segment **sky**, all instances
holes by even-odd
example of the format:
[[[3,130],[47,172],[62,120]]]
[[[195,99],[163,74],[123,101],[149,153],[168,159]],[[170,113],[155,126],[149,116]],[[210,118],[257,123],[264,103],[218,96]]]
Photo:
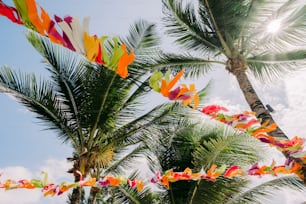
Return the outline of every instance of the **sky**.
[[[10,178],[19,179],[41,178],[41,171],[48,172],[50,181],[57,182],[74,180],[66,171],[70,168],[71,164],[66,162],[65,158],[71,156],[72,150],[68,144],[64,144],[56,137],[56,133],[45,129],[45,126],[38,121],[33,114],[20,105],[12,98],[5,94],[0,94],[0,126],[1,130],[0,155],[0,181]],[[50,14],[56,14],[60,16],[70,15],[77,16],[81,19],[87,16],[91,16],[90,30],[91,34],[115,36],[124,36],[132,23],[141,18],[145,19],[151,22],[159,22],[162,15],[162,5],[160,0],[111,0],[93,0],[89,1],[75,0],[66,0],[65,2],[58,0],[39,1],[38,2]],[[305,124],[306,118],[306,72],[302,71],[283,77],[268,84],[257,81],[251,77],[252,82],[264,104],[270,104],[275,110],[273,116],[283,130],[291,137],[296,135],[306,138]],[[23,72],[34,72],[39,75],[47,77],[47,73],[44,66],[41,62],[42,58],[28,42],[24,35],[26,28],[9,22],[5,17],[0,17],[0,66],[6,65]],[[220,67],[216,67],[216,69],[196,82],[199,87],[204,86],[208,81],[212,80],[211,90],[207,98],[207,104],[218,104],[226,107],[236,113],[249,109],[235,79]],[[52,204],[65,202],[66,195],[50,198],[44,198],[39,190],[16,190],[5,192],[0,189],[0,204],[36,204],[41,203]],[[306,200],[306,196],[301,194],[294,196],[289,190],[281,194],[278,198],[274,198],[274,203],[297,203],[301,203]],[[277,160],[281,160],[280,155],[274,152],[272,157]],[[4,0],[4,2],[11,5],[11,0]]]

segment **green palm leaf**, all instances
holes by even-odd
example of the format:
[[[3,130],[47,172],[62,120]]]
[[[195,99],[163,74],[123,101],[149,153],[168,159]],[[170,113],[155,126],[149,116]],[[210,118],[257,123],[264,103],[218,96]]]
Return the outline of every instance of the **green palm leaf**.
[[[27,36],[28,39],[32,44],[40,53],[45,59],[45,63],[47,64],[47,70],[50,72],[54,87],[60,97],[62,102],[66,109],[66,114],[70,116],[69,120],[70,122],[78,132],[80,140],[82,137],[83,139],[81,126],[80,124],[81,122],[80,114],[81,115],[79,108],[81,104],[79,104],[81,98],[86,97],[86,93],[82,92],[84,84],[83,83],[86,70],[86,62],[80,59],[80,56],[77,55],[66,49],[60,49],[60,47],[51,43],[47,38],[41,37],[31,32],[29,32]],[[81,141],[83,147],[84,141]]]
[[[306,189],[301,180],[295,176],[284,176],[282,177],[278,177],[274,179],[267,182],[265,182],[243,192],[242,192],[228,200],[227,200],[226,204],[241,203],[259,203],[268,202],[270,197],[277,195],[282,190],[289,187],[292,189],[302,192],[306,192]]]
[[[221,164],[231,165],[238,164],[241,166],[248,166],[259,160],[260,156],[259,154],[260,144],[257,140],[245,134],[234,132],[228,128],[222,129],[221,128],[214,131],[215,135],[209,135],[209,138],[202,138],[203,142],[203,145],[199,146],[194,150],[193,155],[193,162],[194,166],[198,167],[202,167],[205,169],[209,169],[212,164],[223,165]]]
[[[209,59],[204,59],[192,56],[189,54],[180,54],[180,55],[168,53],[162,53],[162,51],[159,55],[152,59],[151,63],[144,65],[147,67],[151,67],[151,69],[159,69],[163,71],[170,70],[174,71],[172,72],[174,73],[178,73],[182,68],[185,72],[184,77],[196,78],[206,73],[211,70],[211,66],[214,62],[223,64],[225,64],[219,61],[213,61]]]
[[[177,37],[176,41],[184,45],[188,49],[199,51],[206,53],[216,54],[218,51],[223,52],[220,48],[220,43],[216,35],[212,31],[211,29],[201,25],[199,21],[194,13],[194,7],[190,4],[184,7],[180,2],[172,0],[163,0],[164,12],[165,16],[164,20],[168,29],[168,33],[173,37]]]
[[[150,60],[151,56],[156,54],[158,48],[159,40],[158,36],[156,32],[156,28],[155,24],[142,20],[138,20],[130,27],[128,36],[124,38],[120,38],[121,42],[127,45],[127,47],[135,52],[136,59],[129,67],[129,71],[130,75],[129,76],[137,81],[139,76],[143,76],[151,69],[145,66]]]
[[[298,70],[304,69],[304,68],[306,64],[305,57],[306,59],[306,51],[304,50],[296,50],[298,51],[293,51],[273,54],[265,53],[255,56],[246,59],[249,68],[256,78],[260,79],[263,81],[269,79],[267,80],[271,80],[274,78],[280,78],[284,74],[288,72],[292,72]]]
[[[141,192],[138,192],[136,188],[132,189],[127,185],[122,186],[124,185],[113,188],[111,187],[106,188],[110,191],[112,196],[107,199],[106,201],[107,203],[120,204],[122,203],[127,204],[135,204],[150,203],[154,203],[158,201],[158,197],[154,195],[152,191],[149,187],[145,187]],[[139,177],[139,173],[137,170],[136,172],[132,172],[128,177],[132,180],[136,179]]]
[[[229,58],[230,56],[227,49],[233,49],[233,45],[236,43],[242,28],[243,22],[247,14],[248,8],[248,2],[250,1],[240,0],[234,1],[226,0],[219,2],[211,0],[205,0],[203,1],[199,1],[199,15],[201,16],[201,20],[204,24],[201,26],[206,26],[210,28],[210,32],[214,33],[218,39],[219,39],[220,43],[218,47],[222,46],[225,50],[225,53]]]
[[[231,165],[234,163],[240,165],[245,165],[250,164],[258,159],[253,141],[252,143],[246,138],[250,137],[245,135],[242,136],[229,130],[223,130],[222,127],[214,129],[196,124],[185,121],[182,121],[178,126],[174,127],[168,137],[162,136],[160,144],[157,144],[159,151],[157,153],[162,169],[165,170],[171,168],[175,171],[183,171],[186,167],[190,167],[195,171],[199,171],[203,167],[206,171],[213,164],[215,163],[219,165],[224,164]],[[225,201],[227,197],[238,193],[241,186],[244,186],[248,183],[243,178],[232,179],[220,178],[214,183],[210,181],[180,181],[171,183],[170,188],[168,191],[168,199],[173,203],[221,203]]]
[[[51,82],[42,80],[38,82],[34,74],[28,74],[28,75],[12,71],[9,67],[3,67],[0,71],[0,91],[11,94],[17,98],[18,100],[32,111],[37,114],[37,118],[42,120],[47,124],[49,129],[57,130],[59,133],[59,137],[65,142],[72,139],[73,144],[77,143],[74,132],[73,126],[70,126],[69,117],[64,113],[65,107],[60,105],[61,101],[57,94],[53,90],[53,86]]]
[[[131,147],[122,146],[116,147],[115,152],[116,150],[116,154],[111,164],[104,170],[103,174],[107,175],[107,174],[111,173],[119,175],[125,174],[127,169],[133,169],[135,166],[135,162],[145,155],[148,151],[148,147],[144,144],[136,144],[134,148],[132,150]]]

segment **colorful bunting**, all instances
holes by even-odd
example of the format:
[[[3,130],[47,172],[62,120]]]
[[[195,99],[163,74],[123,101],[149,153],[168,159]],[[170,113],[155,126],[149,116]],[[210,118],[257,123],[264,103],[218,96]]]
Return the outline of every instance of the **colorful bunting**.
[[[152,89],[157,92],[162,94],[164,96],[171,100],[181,101],[184,106],[190,105],[193,101],[193,109],[196,109],[199,103],[199,97],[196,91],[195,85],[190,83],[189,88],[187,85],[183,84],[173,89],[173,88],[182,76],[184,72],[183,70],[179,72],[176,76],[173,77],[173,79],[170,79],[170,71],[166,72],[165,76],[163,76],[162,72],[155,70],[153,74],[151,76],[149,80],[149,84]]]
[[[62,19],[54,14],[54,20],[52,20],[47,12],[41,7],[39,13],[35,0],[14,0],[15,8],[7,6],[0,0],[0,15],[6,16],[9,19],[14,23],[21,24],[30,29],[37,32],[42,36],[48,37],[52,42],[65,47],[86,57],[90,61],[101,65],[114,71],[123,78],[128,77],[128,70],[127,66],[131,64],[135,59],[134,51],[129,52],[124,44],[120,45],[117,39],[113,37],[113,50],[111,60],[104,46],[105,36],[100,38],[96,35],[89,35],[89,18],[85,18],[82,25],[77,17],[68,16]],[[56,25],[62,30],[62,34],[57,30]]]
[[[150,179],[150,183],[162,185],[168,189],[170,188],[170,183],[189,180],[195,181],[202,180],[207,180],[213,182],[217,181],[218,177],[222,176],[226,178],[231,178],[239,176],[261,176],[269,174],[269,175],[276,176],[280,174],[296,174],[303,179],[302,166],[292,160],[287,160],[284,165],[276,166],[274,160],[270,166],[260,166],[256,162],[252,167],[246,171],[235,165],[228,168],[224,165],[218,168],[216,164],[213,164],[206,172],[202,169],[198,173],[193,173],[191,169],[187,168],[182,172],[175,172],[171,169],[167,170],[162,176],[158,171],[154,177]],[[2,183],[0,180],[0,187],[6,190],[19,189],[41,189],[44,196],[50,196],[61,195],[72,188],[79,187],[91,187],[93,186],[101,188],[108,186],[115,187],[121,185],[128,185],[130,188],[135,189],[140,193],[144,187],[144,182],[136,179],[132,180],[124,177],[106,176],[98,181],[94,177],[84,181],[82,176],[79,171],[81,181],[72,183],[64,182],[57,184],[49,182],[47,173],[43,173],[45,178],[42,180],[35,179],[29,180],[24,179],[16,181],[11,179],[8,179]]]
[[[304,139],[300,137],[295,136],[290,140],[278,140],[267,134],[277,128],[275,123],[268,125],[267,126],[268,122],[261,124],[259,120],[255,117],[255,113],[246,111],[240,114],[231,115],[227,115],[221,112],[229,111],[225,108],[217,105],[210,105],[205,107],[200,111],[218,121],[224,123],[233,127],[234,128],[247,133],[258,139],[262,142],[266,143],[279,149],[279,150],[288,154],[294,154],[299,152],[303,152]],[[301,155],[301,160],[305,162],[305,154]]]
[[[3,0],[0,0],[0,17],[1,15],[6,17],[13,22],[18,24],[22,24],[20,16],[16,9],[12,7],[6,5],[1,1]]]

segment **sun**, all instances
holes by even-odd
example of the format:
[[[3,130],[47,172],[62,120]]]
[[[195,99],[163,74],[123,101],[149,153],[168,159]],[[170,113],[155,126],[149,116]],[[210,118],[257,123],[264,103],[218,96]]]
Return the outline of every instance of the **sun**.
[[[271,33],[275,33],[280,29],[281,25],[281,20],[277,19],[276,20],[272,20],[267,26],[267,32]]]

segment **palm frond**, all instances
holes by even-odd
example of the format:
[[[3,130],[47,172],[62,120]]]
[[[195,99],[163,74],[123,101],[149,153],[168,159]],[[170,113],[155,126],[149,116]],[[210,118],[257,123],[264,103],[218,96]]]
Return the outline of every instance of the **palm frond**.
[[[242,37],[244,41],[244,47],[248,48],[248,52],[256,53],[265,52],[281,52],[284,50],[290,50],[291,47],[296,46],[301,46],[303,43],[305,46],[305,40],[302,39],[305,34],[305,24],[306,16],[305,14],[306,6],[300,2],[292,0],[287,1],[283,0],[274,0],[272,1],[252,1],[252,7],[246,20],[246,24]],[[281,27],[276,33],[271,33],[267,32],[267,25],[274,20],[279,20]]]
[[[177,73],[181,70],[184,69],[185,73],[185,77],[194,78],[196,78],[210,71],[213,63],[223,64],[223,62],[219,61],[210,60],[209,58],[205,59],[200,58],[192,56],[189,54],[175,54],[159,52],[161,53],[155,58],[153,58],[151,62],[144,66],[150,67],[153,69],[151,70],[158,69],[164,71],[168,70],[172,70],[174,72],[172,73]]]
[[[170,123],[175,123],[177,120],[177,118],[170,114],[174,110],[177,104],[172,104],[155,106],[153,109],[131,121],[123,126],[119,127],[118,129],[113,132],[113,139],[119,142],[129,143],[133,141],[133,140],[138,141],[145,138],[153,138],[160,134],[161,130]]]
[[[114,72],[103,67],[100,66],[91,72],[86,81],[84,93],[85,92],[87,93],[86,97],[81,105],[82,115],[82,125],[85,127],[90,127],[94,131],[98,127],[102,131],[107,132],[115,127],[115,118],[118,116],[114,114],[117,110],[121,103],[128,94],[128,90],[130,89],[130,81],[123,79],[118,76]],[[94,132],[90,134],[94,137]]]
[[[81,141],[83,137],[82,134],[80,113],[79,109],[83,100],[86,96],[88,94],[83,92],[84,88],[84,77],[87,70],[86,63],[84,59],[78,55],[67,49],[64,49],[59,46],[54,44],[47,38],[36,35],[34,33],[30,32],[27,36],[28,39],[32,44],[40,53],[45,58],[47,66],[47,70],[51,73],[51,77],[54,87],[54,89],[61,98],[67,115],[71,115],[69,119],[71,126],[73,125],[78,132]]]
[[[248,40],[247,37],[256,35],[268,24],[263,24],[263,22],[267,22],[272,19],[281,14],[282,12],[282,8],[287,4],[292,2],[291,0],[287,1],[288,0],[263,0],[259,1],[253,0],[249,0],[251,1],[245,1],[245,3],[248,7],[246,15],[244,19],[244,23],[243,28],[241,32],[241,37],[245,37],[245,42],[249,41]]]
[[[155,24],[147,22],[148,21],[143,20],[139,20],[134,23],[134,24],[130,26],[129,33],[129,35],[124,38],[121,38],[121,41],[127,45],[130,49],[134,49],[135,51],[135,55],[140,54],[141,50],[146,49],[151,49],[158,45],[159,41],[159,39],[155,30]]]
[[[121,204],[131,204],[131,203],[135,204],[150,203],[154,203],[158,201],[158,196],[157,196],[152,192],[148,186],[147,186],[140,192],[138,192],[136,188],[132,189],[126,185],[124,186],[119,186],[115,188],[108,188],[111,192],[112,196],[111,197],[108,201],[108,203]],[[139,172],[132,172],[129,176],[130,179],[133,180],[138,177],[139,177]]]
[[[276,195],[287,188],[290,188],[294,190],[302,192],[306,192],[306,189],[302,182],[298,177],[294,176],[281,176],[283,177],[278,177],[267,182],[265,182],[249,189],[227,200],[226,204],[243,203],[264,203],[268,202],[269,198]]]
[[[159,37],[157,33],[155,24],[148,22],[144,20],[138,20],[132,25],[130,27],[128,36],[120,39],[123,43],[127,45],[129,49],[135,52],[136,59],[130,66],[129,64],[129,69],[130,77],[135,78],[143,75],[151,69],[145,69],[144,65],[149,61],[151,56],[157,52],[159,43]]]
[[[218,2],[211,0],[206,0],[202,1],[199,1],[199,14],[204,25],[209,28],[210,32],[214,33],[215,37],[219,40],[220,44],[224,50],[223,52],[225,53],[227,57],[231,57],[230,53],[233,48],[239,37],[240,32],[242,28],[248,8],[248,5],[245,0],[237,0],[235,1],[225,0]]]
[[[140,115],[143,113],[144,97],[149,95],[149,92],[151,89],[148,82],[149,78],[148,76],[146,79],[135,82],[133,87],[130,91],[129,95],[124,99],[126,100],[122,102],[121,107],[118,108],[115,114],[118,114],[117,121],[117,127],[124,125],[134,119],[136,115]]]
[[[282,77],[284,73],[293,72],[293,71],[305,69],[306,61],[306,50],[297,50],[295,51],[285,52],[277,54],[264,53],[260,55],[254,56],[247,59],[246,60],[248,64],[249,70],[253,73],[255,77],[263,81],[268,80],[273,80],[271,79]]]
[[[208,27],[203,26],[195,14],[195,10],[190,2],[187,6],[183,7],[180,1],[170,0],[163,0],[163,11],[165,16],[164,21],[168,30],[167,29],[167,33],[174,37],[177,37],[176,42],[177,42],[185,46],[185,48],[190,49],[197,51],[200,51],[206,54],[215,54],[219,52],[223,52],[222,47],[219,40],[214,32]]]
[[[0,71],[0,89],[4,92],[11,94],[23,104],[36,114],[38,119],[39,119],[47,124],[49,129],[57,130],[59,133],[59,137],[65,142],[70,140],[74,141],[73,144],[77,144],[76,138],[74,138],[73,129],[70,125],[69,120],[69,116],[64,112],[65,107],[63,106],[59,96],[53,91],[53,86],[50,81],[42,80],[38,82],[34,74],[26,74],[18,73],[14,71],[7,67],[3,67]]]
[[[236,178],[230,179],[222,177],[219,177],[217,181],[215,182],[208,181],[204,180],[202,180],[197,184],[196,188],[191,188],[196,191],[190,191],[195,193],[193,197],[191,193],[190,193],[188,197],[187,198],[188,203],[225,203],[230,196],[235,195],[240,192],[240,189],[248,184],[248,181],[242,178]]]
[[[229,128],[225,127],[225,128],[216,129],[212,132],[215,136],[210,135],[210,137],[202,138],[203,142],[200,146],[196,147],[193,153],[193,162],[194,166],[198,167],[203,167],[205,170],[210,168],[212,164],[223,165],[221,164],[231,165],[238,164],[241,166],[248,166],[261,159],[260,158],[259,149],[263,150],[261,144],[255,139],[247,135],[242,133],[234,132]]]

